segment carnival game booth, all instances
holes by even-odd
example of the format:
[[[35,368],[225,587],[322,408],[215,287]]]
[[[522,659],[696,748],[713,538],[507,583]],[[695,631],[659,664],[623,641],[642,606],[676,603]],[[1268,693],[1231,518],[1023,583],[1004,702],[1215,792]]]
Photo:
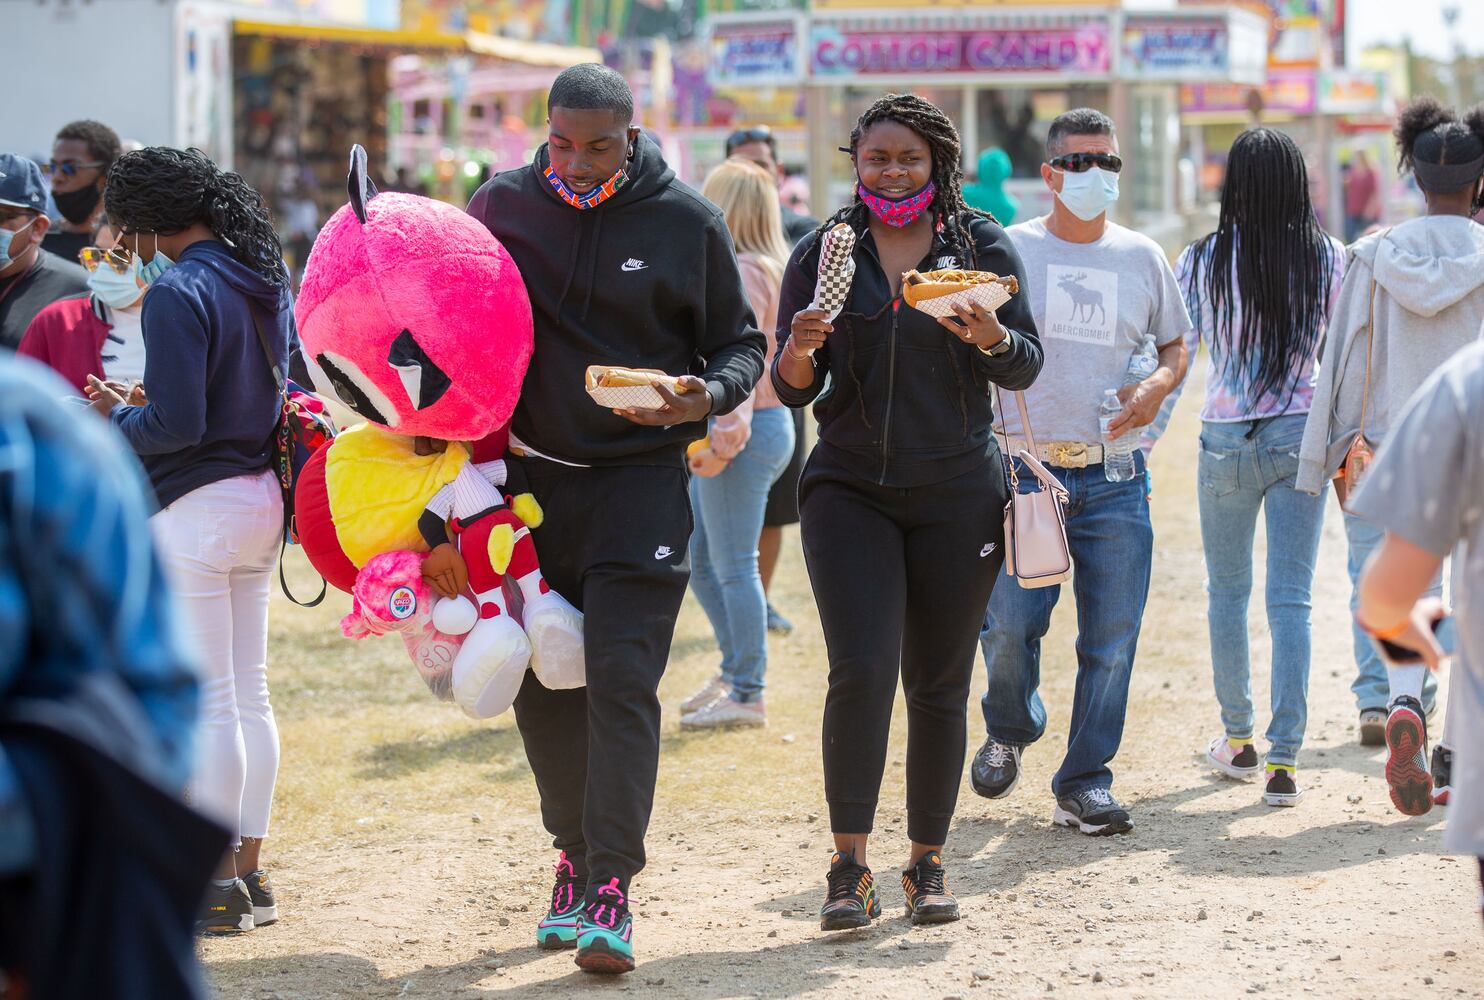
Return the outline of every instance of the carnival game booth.
[[[232,51],[235,167],[268,199],[286,238],[294,242],[307,233],[310,239],[320,222],[344,201],[344,150],[358,143],[366,149],[372,175],[380,185],[388,179],[388,104],[393,59],[410,52],[437,55],[466,53],[468,41],[460,34],[238,20],[233,23]]]
[[[370,174],[381,189],[406,188],[462,204],[487,171],[522,162],[531,145],[526,128],[556,74],[568,65],[601,58],[597,51],[518,41],[474,31],[363,28],[239,19],[232,23],[232,80],[235,167],[269,200],[292,268],[303,262],[322,221],[344,201],[344,150],[357,143],[366,150]]]
[[[555,77],[565,68],[579,63],[603,61],[599,50],[515,39],[473,31],[464,33],[466,52],[455,54],[419,53],[400,56],[392,60],[389,102],[389,167],[405,171],[425,193],[461,204],[489,173],[526,163],[537,145],[544,140],[545,97]]]

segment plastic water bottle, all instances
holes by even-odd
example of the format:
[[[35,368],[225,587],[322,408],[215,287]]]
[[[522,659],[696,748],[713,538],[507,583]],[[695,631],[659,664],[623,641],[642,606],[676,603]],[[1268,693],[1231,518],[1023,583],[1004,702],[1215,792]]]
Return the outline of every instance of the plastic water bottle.
[[[1158,354],[1153,335],[1145,335],[1139,346],[1132,355],[1128,364],[1123,385],[1127,386],[1141,382],[1154,374],[1159,365]]]
[[[1136,468],[1133,453],[1137,446],[1137,434],[1127,430],[1116,439],[1109,437],[1109,425],[1124,410],[1116,389],[1107,389],[1098,411],[1099,421],[1104,450],[1104,460],[1103,465],[1106,479],[1111,482],[1125,482],[1136,478]]]

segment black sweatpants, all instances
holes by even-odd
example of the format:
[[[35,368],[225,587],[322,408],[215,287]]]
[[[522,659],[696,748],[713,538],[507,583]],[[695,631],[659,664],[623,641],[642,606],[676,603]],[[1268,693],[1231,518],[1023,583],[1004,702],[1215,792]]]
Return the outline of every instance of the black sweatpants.
[[[891,715],[899,671],[908,713],[906,784],[909,838],[917,843],[942,844],[946,839],[962,777],[966,748],[966,706],[984,612],[1002,563],[1004,506],[1007,496],[1001,461],[993,454],[981,467],[950,480],[916,488],[882,487],[863,480],[843,468],[827,446],[815,447],[800,484],[802,543],[827,646],[829,673],[823,724],[825,782],[832,832],[870,833],[886,760]]]
[[[584,613],[586,687],[551,692],[528,673],[513,708],[540,795],[543,824],[580,872],[586,863],[593,887],[616,876],[623,887],[645,864],[644,838],[651,813],[657,772],[661,710],[656,691],[667,662],[676,620],[689,579],[688,542],[693,524],[683,467],[574,468],[539,459],[509,458],[513,486],[531,491],[544,510],[544,522],[532,534],[546,581]]]

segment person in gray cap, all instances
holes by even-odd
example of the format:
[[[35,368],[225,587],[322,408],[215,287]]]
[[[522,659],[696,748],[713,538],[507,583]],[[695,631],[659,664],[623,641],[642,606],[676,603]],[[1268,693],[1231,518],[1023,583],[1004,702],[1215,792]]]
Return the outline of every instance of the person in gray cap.
[[[12,153],[0,153],[0,349],[11,352],[17,347],[31,321],[41,309],[62,298],[87,293],[87,273],[82,267],[40,249],[51,222],[45,213],[46,194],[40,168],[31,160]]]

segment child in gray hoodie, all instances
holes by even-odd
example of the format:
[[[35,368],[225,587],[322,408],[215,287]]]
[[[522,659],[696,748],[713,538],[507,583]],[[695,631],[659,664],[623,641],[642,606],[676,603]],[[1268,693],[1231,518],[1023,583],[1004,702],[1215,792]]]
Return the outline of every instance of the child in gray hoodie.
[[[1484,105],[1472,110],[1463,119],[1426,96],[1401,111],[1395,131],[1402,169],[1411,168],[1426,200],[1427,214],[1362,239],[1348,248],[1344,280],[1340,290],[1301,449],[1297,488],[1317,495],[1337,474],[1360,429],[1364,407],[1364,437],[1373,447],[1383,447],[1392,422],[1425,379],[1460,349],[1478,338],[1484,322],[1484,228],[1471,220],[1479,206],[1484,165]],[[1395,698],[1409,694],[1431,709],[1436,685],[1429,674],[1426,691],[1397,690],[1366,635],[1354,630],[1358,674],[1354,683],[1363,745],[1379,745],[1384,741],[1387,712]],[[1349,550],[1349,570],[1353,584],[1383,535],[1379,527],[1347,512],[1344,518]],[[1439,578],[1431,594],[1442,592]]]

